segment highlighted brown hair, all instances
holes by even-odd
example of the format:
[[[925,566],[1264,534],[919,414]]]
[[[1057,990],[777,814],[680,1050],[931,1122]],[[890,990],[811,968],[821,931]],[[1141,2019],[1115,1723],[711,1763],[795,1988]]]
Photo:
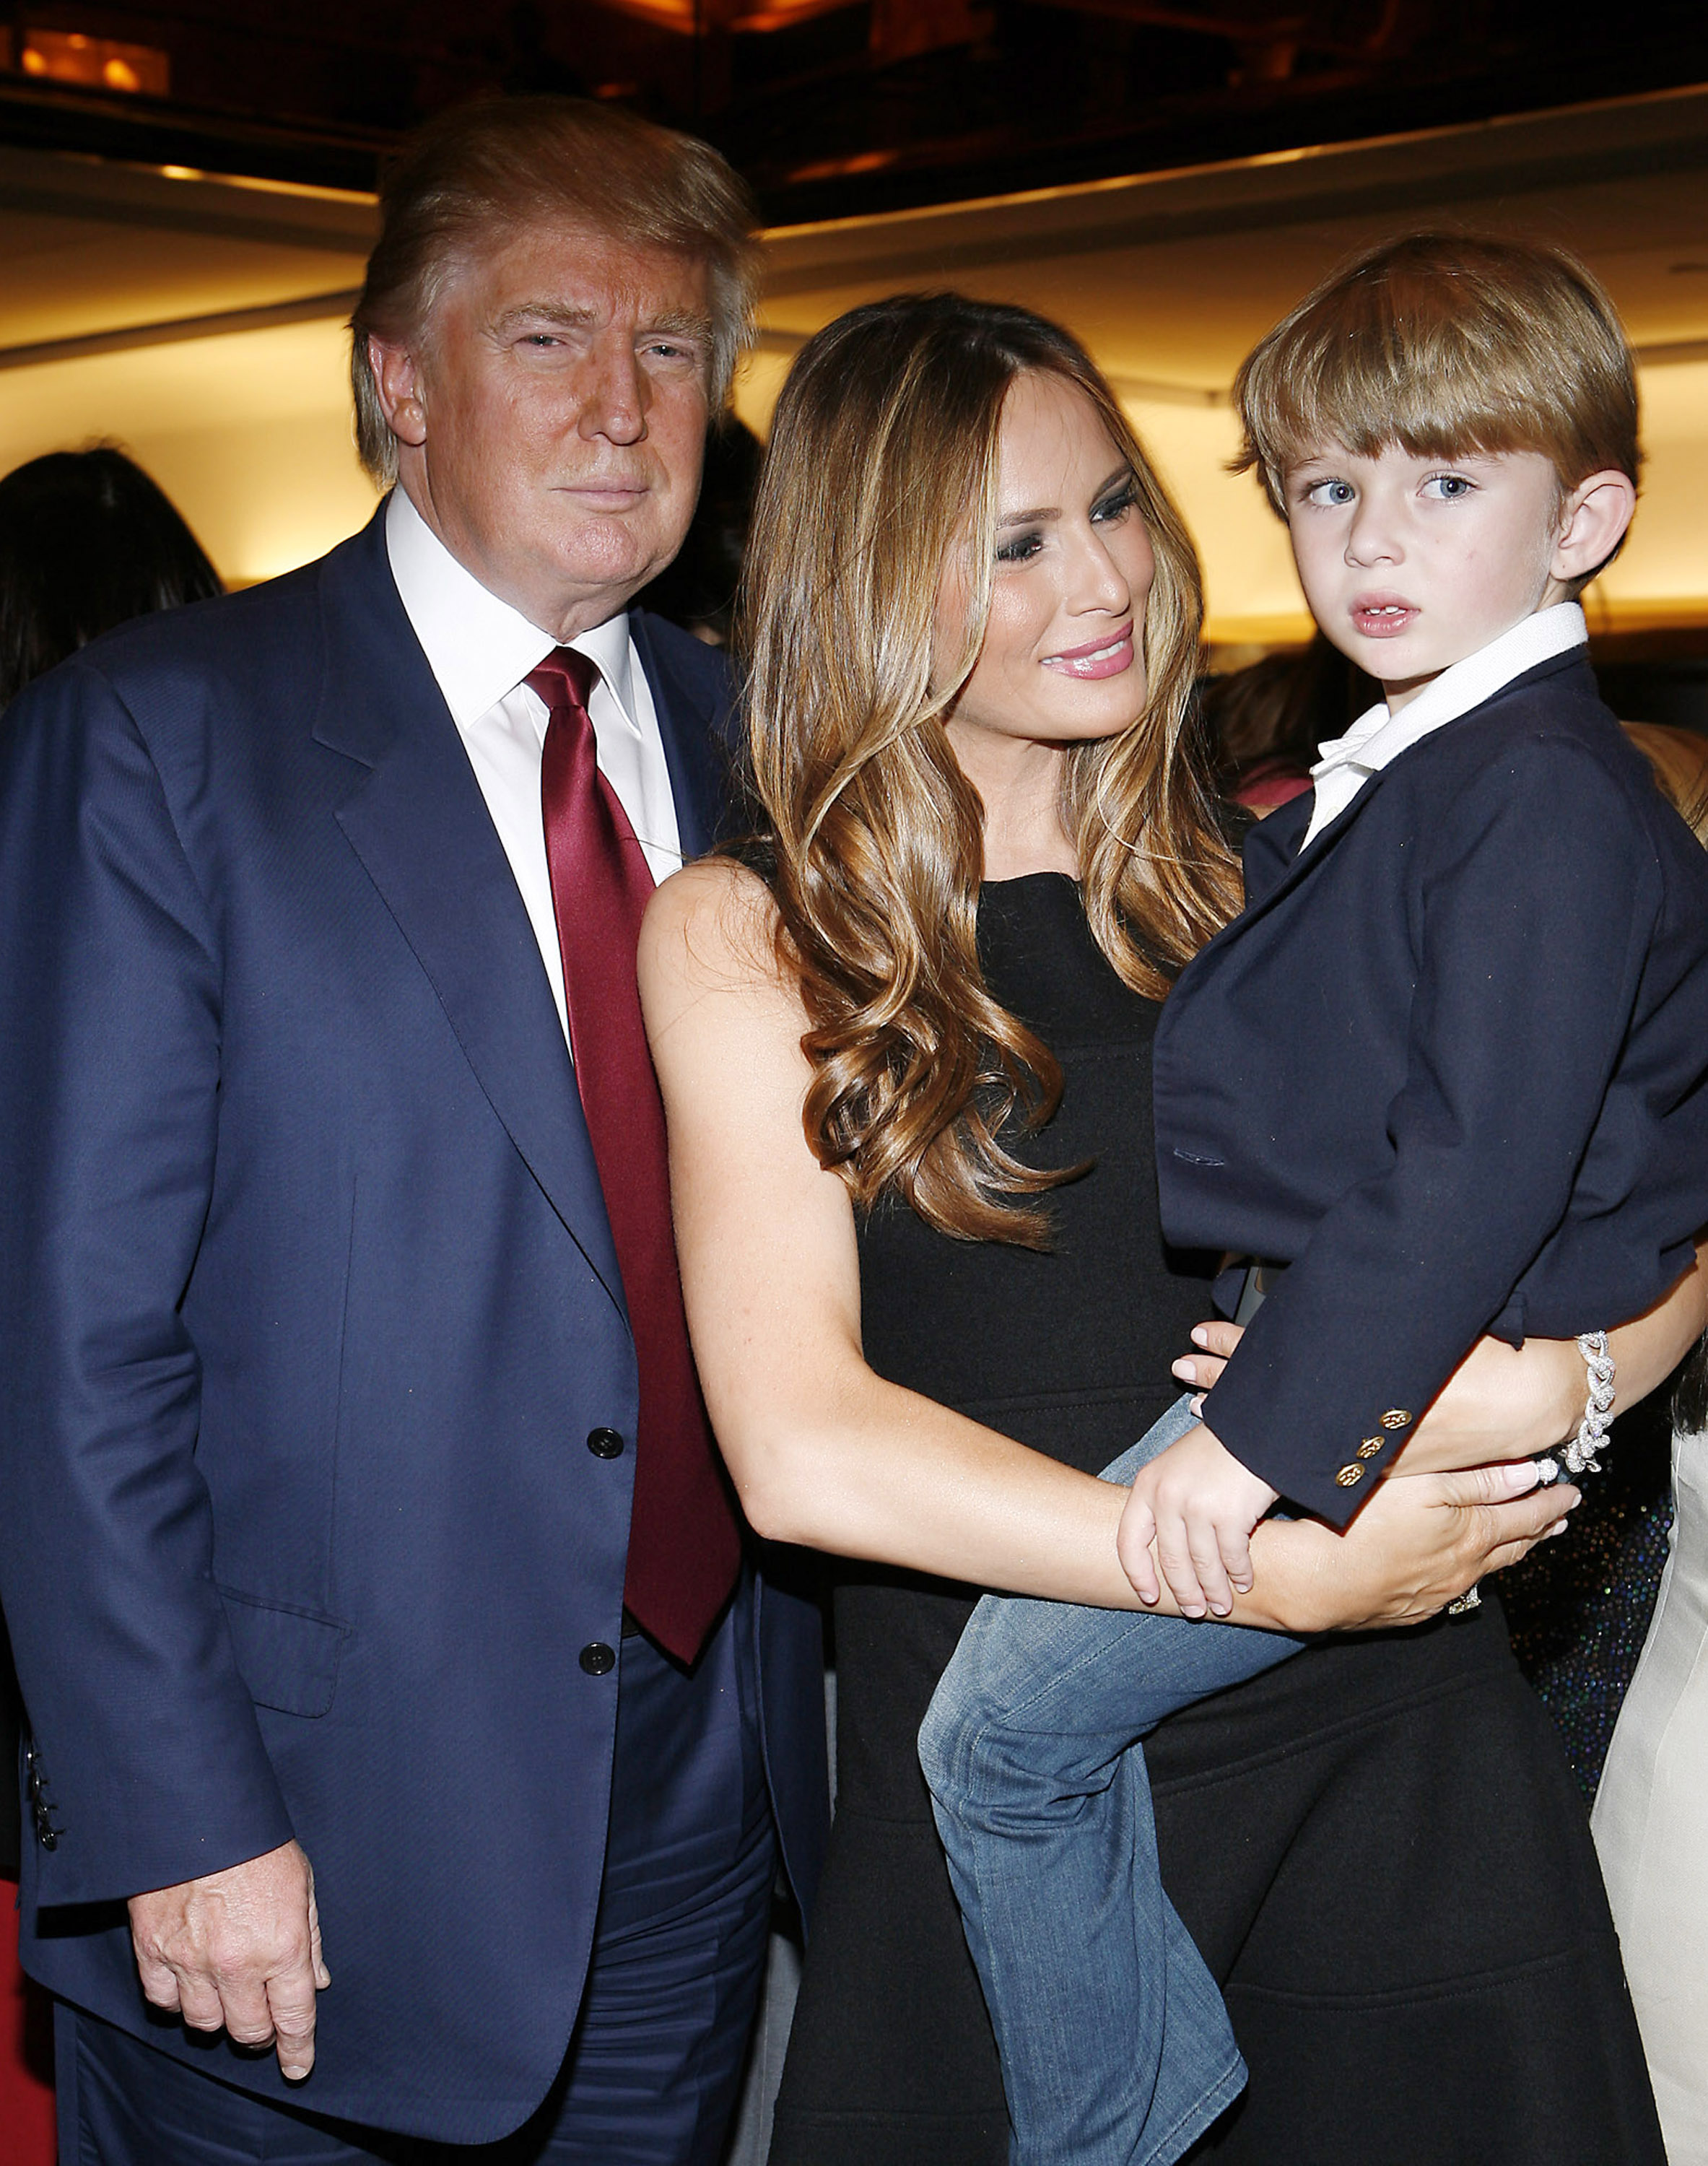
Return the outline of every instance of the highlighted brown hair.
[[[1632,358],[1611,300],[1586,267],[1560,248],[1465,235],[1419,232],[1381,245],[1336,269],[1259,343],[1239,369],[1233,396],[1246,437],[1236,471],[1259,468],[1273,507],[1285,518],[1284,473],[1333,443],[1360,457],[1394,446],[1422,458],[1530,452],[1550,459],[1563,494],[1595,472],[1617,471],[1638,479],[1638,401]]]
[[[443,283],[477,252],[535,223],[567,224],[705,262],[714,313],[711,401],[714,413],[725,404],[735,366],[749,342],[759,266],[754,206],[743,182],[712,146],[609,106],[555,95],[478,102],[453,107],[417,131],[382,183],[382,228],[350,325],[357,448],[365,467],[383,487],[397,479],[397,450],[380,402],[367,349],[370,335],[401,342],[420,338]]]
[[[1141,629],[1149,693],[1144,716],[1122,736],[1074,748],[1066,763],[1063,817],[1076,845],[1086,915],[1099,946],[1127,984],[1152,996],[1239,905],[1238,864],[1220,829],[1191,718],[1201,609],[1197,564],[1185,531],[1109,387],[1068,333],[1026,311],[942,294],[899,297],[852,310],[816,335],[798,356],[779,401],[756,503],[739,638],[747,663],[747,745],[763,864],[779,910],[778,957],[797,975],[810,1023],[802,1043],[814,1070],[803,1116],[808,1142],[865,1207],[893,1193],[949,1234],[1044,1246],[1048,1226],[1030,1201],[1062,1177],[1028,1168],[1002,1140],[1011,1117],[1036,1126],[1060,1096],[1060,1070],[1046,1048],[986,989],[974,937],[983,863],[982,806],[952,753],[944,721],[977,661],[988,624],[998,501],[999,422],[1009,388],[1022,374],[1059,379],[1089,399],[1131,471],[1157,567]],[[932,678],[933,630],[944,567],[964,554],[971,573],[962,651]]]

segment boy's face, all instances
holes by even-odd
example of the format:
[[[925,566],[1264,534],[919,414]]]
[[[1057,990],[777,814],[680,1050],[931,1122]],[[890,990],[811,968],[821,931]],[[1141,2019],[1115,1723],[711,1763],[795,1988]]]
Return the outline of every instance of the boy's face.
[[[1301,584],[1315,622],[1335,647],[1383,684],[1391,710],[1402,705],[1442,670],[1479,651],[1524,618],[1567,597],[1568,589],[1556,575],[1561,539],[1571,521],[1552,462],[1538,453],[1475,454],[1455,459],[1423,458],[1396,446],[1363,457],[1332,444],[1286,473],[1285,495],[1291,543]]]

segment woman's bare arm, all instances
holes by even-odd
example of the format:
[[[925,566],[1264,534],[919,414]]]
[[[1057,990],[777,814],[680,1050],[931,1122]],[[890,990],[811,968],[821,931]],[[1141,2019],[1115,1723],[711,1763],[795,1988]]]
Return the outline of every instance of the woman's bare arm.
[[[1392,1473],[1414,1475],[1452,1471],[1548,1452],[1576,1432],[1584,1414],[1587,1390],[1585,1365],[1574,1341],[1531,1339],[1519,1350],[1485,1337],[1468,1354],[1417,1425],[1397,1460]],[[1663,1383],[1708,1326],[1708,1246],[1647,1312],[1609,1332],[1609,1346],[1616,1365],[1614,1413],[1626,1412]],[[1184,1384],[1205,1391],[1220,1373],[1241,1335],[1237,1326],[1217,1322],[1199,1328],[1202,1348],[1174,1363],[1174,1373]]]
[[[711,1418],[748,1517],[761,1535],[1023,1593],[1110,1607],[1138,1606],[1115,1549],[1125,1490],[1077,1472],[874,1374],[862,1358],[855,1219],[846,1187],[817,1163],[804,1138],[800,1112],[809,1073],[799,1042],[806,1023],[795,992],[773,961],[771,899],[756,878],[714,861],[667,880],[649,907],[640,955],[642,1000],[669,1122],[676,1230],[691,1332]],[[1396,1505],[1373,1498],[1349,1537],[1314,1525],[1261,1529],[1259,1587],[1236,1609],[1236,1622],[1321,1630],[1427,1614],[1498,1562],[1510,1561],[1558,1521],[1568,1498],[1518,1494],[1527,1475],[1496,1472],[1408,1484]]]

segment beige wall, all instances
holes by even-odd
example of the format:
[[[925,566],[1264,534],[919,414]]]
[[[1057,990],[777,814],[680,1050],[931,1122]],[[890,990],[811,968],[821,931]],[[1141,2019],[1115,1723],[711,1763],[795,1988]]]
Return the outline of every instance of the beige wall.
[[[304,563],[356,530],[372,511],[376,494],[355,458],[350,422],[345,335],[335,322],[293,325],[12,369],[0,376],[0,472],[47,449],[74,446],[98,436],[122,441],[176,501],[229,584],[249,584]]]

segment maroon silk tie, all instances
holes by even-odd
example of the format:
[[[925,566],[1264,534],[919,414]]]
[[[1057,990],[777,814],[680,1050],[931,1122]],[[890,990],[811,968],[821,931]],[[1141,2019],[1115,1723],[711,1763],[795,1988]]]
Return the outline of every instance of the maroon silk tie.
[[[693,1661],[734,1584],[741,1557],[738,1527],[702,1401],[688,1340],[672,1228],[664,1115],[643,1029],[635,968],[640,920],[655,882],[614,790],[598,769],[595,736],[586,704],[598,673],[588,657],[561,647],[525,679],[550,711],[541,768],[545,839],[561,956],[575,1073],[614,1236],[639,1366],[640,1410],[625,1603],[635,1621],[678,1660]]]

